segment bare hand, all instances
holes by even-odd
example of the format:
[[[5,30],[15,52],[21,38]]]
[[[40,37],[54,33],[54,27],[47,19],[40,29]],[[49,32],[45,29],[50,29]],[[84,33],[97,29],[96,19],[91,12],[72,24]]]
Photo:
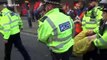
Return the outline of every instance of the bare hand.
[[[95,35],[89,36],[88,37],[89,40],[92,40],[96,39],[96,33]]]
[[[76,22],[81,23],[81,21],[79,20],[75,20],[74,23],[78,23]]]

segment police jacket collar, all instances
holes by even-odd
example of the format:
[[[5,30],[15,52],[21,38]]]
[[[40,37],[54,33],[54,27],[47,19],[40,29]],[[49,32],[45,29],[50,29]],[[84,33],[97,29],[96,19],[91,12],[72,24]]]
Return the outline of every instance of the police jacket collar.
[[[2,13],[3,14],[4,14],[12,11],[8,10],[10,9],[5,8],[1,11]]]
[[[55,8],[51,10],[46,13],[45,15],[48,15],[54,12],[59,12],[59,8]]]

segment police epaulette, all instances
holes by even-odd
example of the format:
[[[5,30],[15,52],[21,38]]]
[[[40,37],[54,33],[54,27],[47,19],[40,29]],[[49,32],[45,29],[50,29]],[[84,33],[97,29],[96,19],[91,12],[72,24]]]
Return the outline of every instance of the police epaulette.
[[[46,19],[47,18],[49,17],[45,16],[39,21],[44,22]]]

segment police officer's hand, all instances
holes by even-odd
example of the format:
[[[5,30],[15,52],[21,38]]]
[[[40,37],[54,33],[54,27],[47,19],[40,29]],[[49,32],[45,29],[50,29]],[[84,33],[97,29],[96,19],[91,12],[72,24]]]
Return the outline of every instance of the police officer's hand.
[[[88,36],[89,41],[90,40],[92,40],[96,39],[96,34],[95,34],[91,36]]]
[[[81,20],[74,20],[74,23],[81,23]]]

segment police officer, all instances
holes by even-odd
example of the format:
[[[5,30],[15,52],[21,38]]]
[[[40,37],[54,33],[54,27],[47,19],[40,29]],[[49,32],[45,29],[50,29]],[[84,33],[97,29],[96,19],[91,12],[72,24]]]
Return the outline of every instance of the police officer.
[[[87,11],[84,16],[82,20],[82,29],[85,30],[95,29],[99,24],[100,21],[102,17],[102,11],[100,11],[100,7],[98,5],[98,1],[96,0],[90,0],[89,5],[87,9]]]
[[[95,38],[93,41],[92,45],[96,48],[95,49],[93,53],[97,52],[98,53],[91,55],[93,54],[89,54],[93,57],[94,55],[94,59],[97,60],[103,60],[101,59],[107,60],[107,44],[106,46],[107,42],[106,43],[107,39],[106,37],[107,35],[107,4],[106,6],[107,3],[105,5],[106,0],[103,5],[105,7],[101,10],[103,11],[102,16],[103,17],[100,21],[99,27],[95,29],[94,30],[93,34],[94,33],[97,35],[88,36],[89,39],[91,39]],[[89,55],[88,53],[87,55]]]
[[[104,18],[101,19],[99,28],[94,30],[94,31],[97,35],[96,40],[95,38],[94,43],[95,47],[97,47],[99,51],[99,57],[98,55],[99,59],[100,60],[104,59],[107,60],[107,44],[106,46],[107,42],[106,43],[107,39],[107,36],[106,38],[107,34],[107,1],[103,0],[99,3],[103,4],[103,7],[102,12],[103,10],[102,17]]]
[[[96,33],[100,34],[98,35],[100,37],[98,38],[94,41],[94,44],[99,49],[99,58],[100,58],[100,60],[104,59],[107,60],[107,45],[106,45],[107,43],[106,41],[107,41],[107,37],[106,37],[107,36],[107,5],[104,6],[104,8],[102,9],[103,13],[102,16],[103,16],[103,18],[100,23],[100,22],[99,33],[98,30],[96,30]],[[99,35],[100,35],[100,36]]]
[[[74,43],[74,41],[72,36],[73,32],[72,33],[73,29],[73,22],[71,18],[69,18],[71,17],[64,14],[65,13],[60,12],[58,7],[56,6],[59,6],[60,2],[60,0],[45,0],[45,9],[46,13],[39,21],[38,36],[38,40],[42,42],[48,46],[51,52],[52,58],[54,60],[69,60],[69,58],[71,55],[72,51],[72,47]]]
[[[84,16],[82,20],[82,27],[83,31],[90,30],[92,30],[99,26],[99,23],[102,18],[102,11],[101,11],[99,6],[98,5],[98,0],[90,0],[89,3],[88,9]],[[97,60],[96,55],[97,57],[97,49],[94,50],[89,52],[87,52],[87,53],[83,55],[83,60],[91,60],[89,59]]]
[[[20,31],[22,28],[23,23],[22,22],[20,16],[12,11],[11,11],[7,8],[4,7],[2,3],[0,6],[1,7],[0,10],[1,14],[0,21],[0,26],[2,27],[1,31],[2,30],[3,37],[5,42],[5,55],[4,60],[11,60],[10,56],[11,57],[12,44],[13,45],[14,44],[16,48],[20,51],[24,58],[24,60],[30,60],[30,57],[24,47],[21,41],[20,35]]]
[[[95,39],[92,44],[93,44],[94,47],[97,48],[98,53],[96,57],[97,59],[98,60],[103,60],[101,59],[107,60],[107,41],[106,43],[107,39],[107,36],[106,38],[107,34],[107,7],[106,4],[102,10],[103,12],[102,17],[103,17],[101,21],[100,22],[100,26],[94,30],[94,33],[96,33],[96,35],[90,36],[89,37],[91,40],[94,36]]]

